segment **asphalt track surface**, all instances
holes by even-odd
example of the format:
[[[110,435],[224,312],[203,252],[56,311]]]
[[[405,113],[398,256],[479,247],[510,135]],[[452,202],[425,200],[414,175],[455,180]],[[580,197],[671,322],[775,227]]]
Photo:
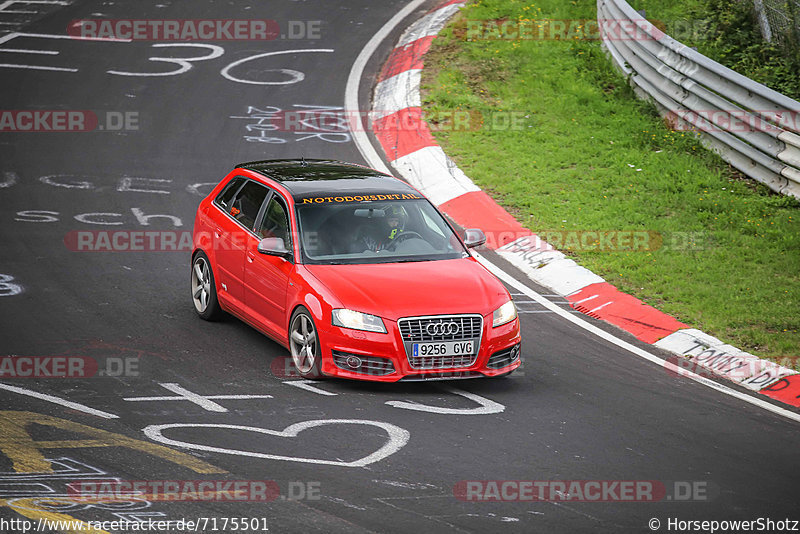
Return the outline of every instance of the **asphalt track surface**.
[[[73,133],[2,133],[0,140],[0,274],[1,356],[92,356],[114,375],[119,362],[136,361],[128,375],[70,379],[5,379],[2,384],[52,396],[117,416],[110,419],[7,389],[0,390],[0,500],[0,519],[20,519],[19,507],[29,506],[28,518],[57,513],[86,521],[128,518],[182,519],[239,517],[263,518],[270,532],[650,532],[648,520],[697,520],[796,519],[800,473],[798,424],[662,369],[584,331],[518,294],[524,345],[524,366],[509,379],[385,385],[330,380],[306,386],[282,374],[287,351],[234,318],[212,324],[197,319],[189,298],[189,252],[72,252],[64,237],[77,230],[190,231],[198,201],[236,162],[281,157],[331,158],[364,163],[348,134],[306,138],[297,132],[264,133],[252,127],[270,106],[293,111],[299,106],[343,106],[347,72],[366,42],[405,2],[213,2],[209,1],[76,1],[31,22],[18,31],[64,36],[69,20],[94,17],[138,19],[276,19],[283,30],[288,21],[322,20],[320,39],[212,42],[225,52],[172,76],[125,76],[107,72],[167,73],[180,67],[148,57],[190,58],[210,54],[209,47],[153,47],[151,42],[112,43],[23,36],[0,44],[0,48],[59,51],[55,54],[6,53],[2,63],[77,69],[66,71],[0,67],[3,109],[85,110],[138,113],[138,130]],[[126,510],[19,500],[47,489],[63,495],[66,482],[90,476],[132,480],[267,480],[276,482],[283,496],[271,502],[139,502]],[[672,493],[675,481],[697,483],[711,498],[652,502],[464,502],[453,495],[459,481],[554,480],[659,481]],[[169,446],[187,455],[171,461],[150,451],[123,446],[122,436],[155,445],[142,430],[153,425],[235,425],[279,432],[294,424],[319,420],[360,420],[370,424],[334,423],[308,427],[295,437],[220,427],[178,427],[162,431],[170,439],[227,450],[205,451]],[[41,449],[49,470],[34,462],[37,446],[14,441],[12,430],[23,427],[31,440],[87,440],[74,423],[115,433],[110,446]],[[259,53],[324,48],[332,52],[295,52],[256,59],[228,69],[233,79],[255,81],[285,81],[298,77],[275,68],[303,72],[302,82],[260,86],[223,77],[225,66]],[[201,396],[270,396],[211,400],[131,401],[130,397],[178,397],[172,384]],[[362,109],[372,78],[403,25],[375,53],[362,83]],[[337,465],[369,457],[387,443],[389,427],[398,449],[366,466]],[[201,459],[220,473],[197,473],[186,458]],[[276,137],[284,142],[248,142],[247,136]],[[409,16],[410,23],[433,3]],[[254,457],[248,451],[284,458]]]

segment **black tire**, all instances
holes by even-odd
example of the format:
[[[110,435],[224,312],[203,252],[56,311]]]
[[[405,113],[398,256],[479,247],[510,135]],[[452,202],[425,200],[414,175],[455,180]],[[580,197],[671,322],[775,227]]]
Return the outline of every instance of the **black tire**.
[[[318,333],[313,318],[308,310],[300,305],[292,314],[289,324],[289,350],[294,365],[299,374],[306,379],[319,380],[325,378],[321,371],[321,352]]]
[[[192,299],[196,313],[203,319],[209,321],[215,321],[221,319],[224,314],[218,303],[214,276],[209,259],[204,252],[200,251],[193,256],[191,267],[191,289]]]

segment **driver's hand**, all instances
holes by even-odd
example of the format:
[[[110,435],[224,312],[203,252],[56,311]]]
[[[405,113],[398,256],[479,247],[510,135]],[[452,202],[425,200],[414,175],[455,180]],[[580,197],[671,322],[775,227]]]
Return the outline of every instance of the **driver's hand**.
[[[368,235],[363,235],[360,241],[365,245],[366,249],[372,251],[377,252],[379,248],[380,243],[373,237]]]

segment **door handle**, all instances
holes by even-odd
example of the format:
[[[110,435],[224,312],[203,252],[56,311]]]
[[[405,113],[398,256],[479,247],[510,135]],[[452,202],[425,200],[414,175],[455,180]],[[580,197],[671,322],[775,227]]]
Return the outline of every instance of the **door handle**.
[[[222,231],[220,228],[216,227],[214,231],[214,234],[215,238],[220,238]]]
[[[249,251],[246,254],[247,261],[250,263],[253,263],[255,256],[253,252]]]

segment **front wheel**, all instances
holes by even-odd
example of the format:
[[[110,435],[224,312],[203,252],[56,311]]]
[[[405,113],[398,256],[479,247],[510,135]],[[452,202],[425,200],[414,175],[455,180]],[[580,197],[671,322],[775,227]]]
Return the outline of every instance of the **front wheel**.
[[[210,263],[206,254],[201,251],[197,253],[192,262],[191,277],[191,286],[192,298],[196,312],[203,320],[212,321],[220,319],[223,314],[218,302],[214,278]]]
[[[319,379],[323,378],[321,370],[321,350],[318,336],[311,313],[304,307],[299,307],[293,314],[290,321],[289,334],[289,347],[294,366],[302,377],[308,379]]]

